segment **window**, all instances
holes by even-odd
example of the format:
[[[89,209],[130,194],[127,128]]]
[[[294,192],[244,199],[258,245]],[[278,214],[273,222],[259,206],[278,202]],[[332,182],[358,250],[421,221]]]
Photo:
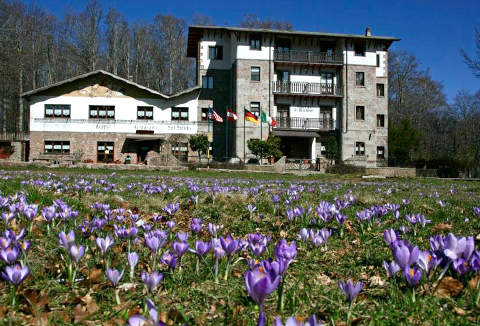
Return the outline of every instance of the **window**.
[[[377,127],[385,127],[385,116],[382,114],[377,114]]]
[[[378,53],[376,56],[376,67],[380,67],[380,56]]]
[[[204,121],[208,121],[208,116],[209,108],[202,108],[201,111],[201,120]]]
[[[89,118],[98,119],[115,119],[115,107],[113,106],[98,106],[90,105],[89,108]]]
[[[212,76],[202,76],[202,88],[205,89],[213,89],[214,85],[214,77]]]
[[[114,142],[99,141],[98,143],[97,141],[97,162],[108,163],[109,163],[113,162],[114,158]]]
[[[71,107],[70,105],[50,104],[45,104],[45,118],[70,118]]]
[[[260,102],[251,102],[250,105],[250,112],[254,114],[257,118],[260,116]]]
[[[320,152],[322,156],[326,156],[327,152],[326,150],[326,146],[322,144],[320,150]]]
[[[382,83],[377,83],[376,85],[376,89],[377,97],[384,97],[384,84]]]
[[[365,120],[365,107],[363,106],[356,106],[355,115],[355,119],[358,120]]]
[[[221,46],[209,46],[209,59],[212,60],[222,60],[223,58],[223,47]]]
[[[355,85],[358,86],[365,86],[365,73],[363,72],[356,72],[355,75]]]
[[[250,49],[253,50],[261,50],[261,35],[257,34],[252,34],[250,37]]]
[[[137,119],[149,120],[153,120],[153,107],[147,106],[138,106],[137,109]]]
[[[354,48],[355,56],[365,56],[366,49],[365,42],[359,41],[358,41],[354,43]]]
[[[251,66],[251,81],[260,81],[260,67]]]
[[[385,149],[384,151],[384,146],[377,146],[377,159],[384,159],[385,157],[385,153],[384,155]]]
[[[188,122],[188,107],[172,107],[171,121],[172,120],[187,120]]]
[[[363,142],[356,142],[355,145],[355,155],[360,156],[364,156],[365,154],[365,143]]]
[[[177,144],[173,144],[171,148],[171,151],[174,156],[181,161],[186,162],[188,159],[188,144],[186,143],[175,143]]]
[[[45,153],[56,154],[69,154],[70,152],[70,141],[45,141],[44,144],[44,151]]]

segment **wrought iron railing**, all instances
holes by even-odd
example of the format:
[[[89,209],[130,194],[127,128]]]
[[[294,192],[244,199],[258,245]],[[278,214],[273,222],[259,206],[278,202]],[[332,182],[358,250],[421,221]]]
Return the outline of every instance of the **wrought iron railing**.
[[[299,82],[295,82],[273,81],[273,93],[280,94],[296,94],[301,95],[324,96],[342,96],[342,89],[339,85],[331,83],[319,83]]]
[[[276,116],[276,124],[275,128],[286,129],[304,129],[325,130],[334,130],[334,119],[312,118],[286,117]]]
[[[276,49],[278,50],[274,50],[274,61],[291,62],[308,63],[323,64],[327,64],[342,65],[344,59],[342,54],[327,52],[302,51],[298,50],[280,50]]]

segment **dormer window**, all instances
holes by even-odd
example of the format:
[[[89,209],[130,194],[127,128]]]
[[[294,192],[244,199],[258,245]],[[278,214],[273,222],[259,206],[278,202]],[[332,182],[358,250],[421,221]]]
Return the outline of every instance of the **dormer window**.
[[[250,37],[250,49],[253,50],[261,50],[261,40],[262,38],[260,34],[251,34]]]

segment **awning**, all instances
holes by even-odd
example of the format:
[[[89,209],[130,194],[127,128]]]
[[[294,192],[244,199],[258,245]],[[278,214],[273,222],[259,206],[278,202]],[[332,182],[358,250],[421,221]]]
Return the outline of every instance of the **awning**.
[[[274,136],[285,137],[293,137],[308,138],[312,138],[319,137],[319,133],[315,131],[306,131],[278,130],[273,130],[273,132]]]

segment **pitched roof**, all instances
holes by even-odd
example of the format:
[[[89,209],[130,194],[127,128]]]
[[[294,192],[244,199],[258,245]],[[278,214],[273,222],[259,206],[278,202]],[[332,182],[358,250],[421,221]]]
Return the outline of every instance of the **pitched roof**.
[[[321,37],[330,38],[346,38],[365,39],[382,40],[387,42],[389,46],[392,42],[401,40],[399,38],[387,36],[370,36],[355,34],[325,33],[327,32],[296,31],[265,29],[243,28],[239,27],[217,26],[200,26],[194,25],[189,27],[188,40],[187,57],[197,57],[197,45],[198,41],[201,37],[201,35],[204,30],[219,31],[244,32],[264,33],[281,35]]]
[[[156,96],[158,96],[164,99],[168,99],[173,97],[177,97],[184,94],[200,89],[200,86],[197,86],[172,95],[168,96],[157,91],[146,87],[124,78],[118,76],[109,72],[102,70],[97,70],[80,75],[49,85],[32,90],[21,94],[22,97],[26,97],[30,96],[35,95],[44,91],[48,90],[64,85],[96,75],[102,75],[107,76],[119,81],[135,87]]]

